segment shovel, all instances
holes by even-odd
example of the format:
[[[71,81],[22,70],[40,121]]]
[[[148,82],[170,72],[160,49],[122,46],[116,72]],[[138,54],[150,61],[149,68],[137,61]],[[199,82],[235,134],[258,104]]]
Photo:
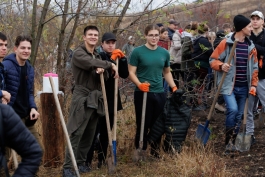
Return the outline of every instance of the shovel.
[[[248,151],[249,151],[251,144],[251,135],[247,134],[246,133],[246,126],[247,112],[248,104],[248,100],[247,98],[245,105],[244,111],[243,126],[243,132],[238,134],[235,141],[235,146],[237,150],[241,152]]]
[[[137,162],[137,161],[141,160],[144,161],[145,159],[145,150],[143,150],[143,138],[145,123],[145,118],[146,106],[147,96],[147,92],[144,92],[143,95],[143,103],[142,107],[141,124],[140,135],[139,148],[134,151],[133,161]]]
[[[77,167],[77,165],[73,151],[72,147],[68,133],[65,123],[63,115],[59,101],[59,99],[58,99],[54,84],[53,78],[50,76],[49,75],[49,79],[53,93],[57,109],[59,113],[60,117],[60,119],[63,130],[64,133],[66,138],[68,148],[72,162],[73,166],[75,170],[76,174],[77,177],[80,177],[79,171]]]
[[[211,117],[212,119],[213,110],[214,112],[216,102],[221,89],[225,78],[227,74],[225,71],[222,76],[221,80],[218,86],[217,93],[216,91],[215,96],[213,102],[211,106],[210,111],[207,117],[207,119],[205,123],[205,125],[199,124],[197,129],[196,132],[196,138],[204,145],[206,144],[210,136],[211,132],[208,128]],[[232,60],[237,43],[237,40],[235,40],[233,44],[232,48],[230,52],[229,57],[227,64],[230,64]]]
[[[118,94],[118,78],[115,79],[114,94],[114,115],[113,128],[112,133],[113,131],[113,138],[112,143],[113,147],[114,161],[114,163],[115,167],[117,162],[116,151],[116,137],[117,121],[117,110]],[[117,68],[118,68],[119,58],[118,60],[117,58],[116,63]]]
[[[108,133],[108,137],[110,156],[107,161],[108,167],[108,171],[110,174],[114,173],[115,169],[114,158],[112,142],[111,130],[110,126],[109,115],[107,99],[106,94],[104,79],[103,73],[100,74],[100,78],[101,84],[103,97],[104,103],[105,113],[107,129]]]

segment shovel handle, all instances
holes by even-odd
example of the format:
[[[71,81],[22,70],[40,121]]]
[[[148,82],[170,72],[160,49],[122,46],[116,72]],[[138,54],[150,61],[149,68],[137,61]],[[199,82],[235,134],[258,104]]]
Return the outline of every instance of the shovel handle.
[[[110,126],[109,115],[108,106],[106,93],[104,79],[103,73],[100,74],[100,79],[101,83],[102,91],[104,103],[105,114],[106,122],[107,130],[108,132],[109,146],[112,147],[112,141],[111,130]]]
[[[207,120],[211,121],[210,120],[212,116],[215,105],[217,101],[217,99],[219,95],[221,89],[225,78],[227,74],[226,72],[223,72],[223,74],[220,82],[218,86],[217,92],[216,93],[212,104],[208,115],[207,118]],[[229,55],[229,60],[228,58],[227,64],[230,64],[232,60],[235,50],[236,46],[238,41],[236,39],[233,44],[232,48]]]
[[[13,158],[15,170],[16,169],[18,168],[18,162],[17,158],[16,153],[13,149],[11,149],[12,158]]]
[[[142,108],[141,123],[140,137],[140,141],[139,144],[141,150],[143,147],[143,137],[145,124],[145,120],[146,106],[147,96],[147,92],[144,92],[143,95],[143,103]]]
[[[73,151],[72,147],[68,133],[65,123],[61,107],[57,95],[54,84],[53,78],[50,76],[49,75],[49,80],[51,85],[54,97],[57,109],[59,113],[60,117],[60,119],[63,130],[64,133],[66,138],[68,148],[72,162],[74,168],[76,173],[77,177],[80,177],[79,170],[78,170],[76,161]]]
[[[248,99],[247,97],[245,104],[244,110],[243,121],[243,125],[246,125],[247,116],[248,104]]]
[[[117,109],[118,97],[118,79],[120,78],[115,78],[114,93],[114,116],[113,127],[112,132],[113,130],[113,140],[116,141],[116,137],[117,121],[117,111],[118,107]],[[116,59],[116,65],[118,69],[119,63],[119,59]]]

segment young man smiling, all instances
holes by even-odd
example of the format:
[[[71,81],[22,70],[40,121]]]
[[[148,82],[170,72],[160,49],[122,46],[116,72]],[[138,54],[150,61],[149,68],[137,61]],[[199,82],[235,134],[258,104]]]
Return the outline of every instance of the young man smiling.
[[[265,64],[264,60],[265,50],[265,30],[263,29],[264,19],[264,15],[259,11],[253,11],[250,16],[253,29],[251,33],[250,39],[252,40],[257,50],[257,56],[259,60],[259,71],[258,75],[259,81],[257,87],[257,94],[259,99],[263,106],[265,106],[265,97],[264,93],[265,89]],[[256,103],[255,99],[258,99],[254,96],[256,95],[249,95],[248,108],[248,113],[246,127],[246,133],[252,135],[252,144],[255,143],[254,130],[253,109],[254,104]]]
[[[99,47],[98,51],[103,61],[107,61],[116,64],[116,61],[119,60],[119,68],[118,73],[119,71],[119,76],[124,79],[128,77],[129,74],[127,60],[124,53],[120,50],[116,48],[116,36],[112,33],[107,32],[108,33],[103,33],[101,46]],[[105,116],[100,118],[99,127],[98,125],[99,130],[98,133],[100,134],[99,139],[100,147],[99,145],[98,154],[98,168],[100,168],[104,163],[105,165],[105,158],[107,157],[108,139],[108,134],[106,124],[106,120]],[[108,108],[110,124],[110,125],[112,129],[114,117],[114,99],[115,79],[112,77],[110,77],[106,80],[105,85],[106,93],[108,104]],[[88,154],[86,163],[89,167],[90,166],[93,156],[94,149],[93,146],[92,146]],[[118,92],[118,103],[117,107],[118,111],[122,109],[122,106],[119,91]],[[111,69],[109,69],[108,72],[111,73]],[[97,134],[94,135],[97,136]]]
[[[129,77],[136,86],[137,86],[134,93],[134,101],[136,116],[136,125],[137,127],[135,139],[135,148],[138,149],[139,145],[141,123],[141,119],[143,99],[143,92],[147,92],[147,98],[145,119],[144,136],[143,150],[146,150],[147,146],[147,135],[148,131],[152,126],[157,118],[163,110],[164,105],[166,101],[166,96],[164,92],[162,74],[163,74],[165,79],[174,92],[177,88],[172,77],[170,70],[170,62],[169,64],[170,57],[169,52],[163,48],[159,47],[157,44],[159,40],[160,31],[158,25],[148,25],[145,29],[144,33],[146,40],[146,44],[139,47],[135,48],[131,55],[130,59],[129,68]],[[153,144],[151,144],[151,155],[158,158],[159,156],[158,152],[160,139],[159,139]]]
[[[83,37],[84,43],[75,50],[72,59],[72,70],[75,83],[71,102],[67,127],[68,132],[77,163],[78,167],[80,173],[86,173],[90,171],[89,167],[85,165],[86,156],[92,144],[97,124],[99,117],[104,116],[104,109],[100,80],[100,74],[104,72],[105,79],[111,77],[118,78],[117,68],[115,64],[108,61],[103,61],[95,49],[96,45],[98,41],[99,31],[97,27],[92,25],[85,27]],[[63,167],[63,177],[72,177],[76,176],[72,169],[71,157],[68,149],[66,149],[65,160]],[[109,68],[112,73],[114,74],[106,72]]]
[[[5,57],[2,63],[3,63],[6,72],[5,77],[6,75],[5,83],[6,81],[6,90],[11,94],[11,98],[8,104],[13,107],[15,111],[20,117],[27,127],[35,137],[40,145],[39,134],[35,128],[34,124],[39,117],[39,113],[37,111],[37,107],[34,100],[33,89],[34,91],[34,69],[28,60],[31,54],[31,49],[32,39],[28,36],[21,35],[16,38],[15,42],[14,53],[11,54]]]

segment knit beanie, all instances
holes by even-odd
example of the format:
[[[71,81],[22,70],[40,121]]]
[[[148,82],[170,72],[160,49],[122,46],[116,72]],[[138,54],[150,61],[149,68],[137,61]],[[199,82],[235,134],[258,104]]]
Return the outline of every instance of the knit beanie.
[[[242,15],[237,15],[235,16],[233,21],[236,32],[239,32],[240,31],[248,25],[251,21],[249,19]]]

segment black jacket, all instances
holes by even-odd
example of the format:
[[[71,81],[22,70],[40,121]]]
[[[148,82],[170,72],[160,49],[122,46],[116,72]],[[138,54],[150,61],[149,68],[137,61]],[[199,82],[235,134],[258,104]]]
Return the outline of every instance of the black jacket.
[[[194,60],[195,61],[202,61],[209,64],[209,59],[213,51],[212,46],[208,39],[206,37],[200,36],[194,40],[193,46],[193,50],[192,57]]]
[[[107,98],[108,104],[108,109],[109,113],[114,113],[114,95],[115,79],[113,78],[112,71],[110,68],[107,72],[111,74],[110,75],[107,81],[105,81],[105,86]],[[129,76],[127,60],[126,58],[122,58],[120,59],[119,60],[119,68],[118,66],[119,77],[123,78],[124,79],[128,77]],[[99,53],[102,59],[113,63],[116,64],[115,61],[114,61],[110,59],[111,55],[103,51],[102,48],[101,48]],[[117,105],[118,111],[122,109],[120,94],[118,90],[118,107]]]
[[[262,54],[265,59],[265,30],[263,29],[261,33],[257,36],[252,32],[251,33],[250,39],[252,40],[257,50],[258,58],[260,61],[261,57],[260,57]],[[258,79],[259,77],[260,81],[261,79],[265,79],[265,69],[264,64],[265,66],[265,61],[263,58],[263,67],[261,68],[259,67]]]
[[[4,140],[5,146],[9,147],[13,149],[21,156],[22,160],[18,167],[14,173],[13,177],[23,177],[21,176],[33,177],[36,173],[38,170],[41,160],[42,156],[42,152],[40,147],[35,138],[24,124],[20,118],[10,106],[6,105],[0,104],[0,108],[2,116],[3,129],[2,131],[4,135]],[[0,159],[2,159],[3,155],[1,151],[0,154]]]
[[[213,44],[214,46],[214,50],[216,48],[225,37],[225,32],[222,30],[221,30],[216,33],[216,37]]]
[[[156,121],[152,127],[148,137],[149,144],[150,143],[154,142],[165,133],[166,137],[165,136],[164,146],[166,142],[169,146],[170,147],[166,147],[166,150],[169,150],[173,148],[178,151],[180,150],[182,142],[185,140],[189,126],[190,126],[191,118],[191,109],[184,103],[182,99],[183,91],[179,90],[177,90],[177,91],[173,93],[171,97],[167,99],[167,101],[164,107],[163,113],[158,117]]]

